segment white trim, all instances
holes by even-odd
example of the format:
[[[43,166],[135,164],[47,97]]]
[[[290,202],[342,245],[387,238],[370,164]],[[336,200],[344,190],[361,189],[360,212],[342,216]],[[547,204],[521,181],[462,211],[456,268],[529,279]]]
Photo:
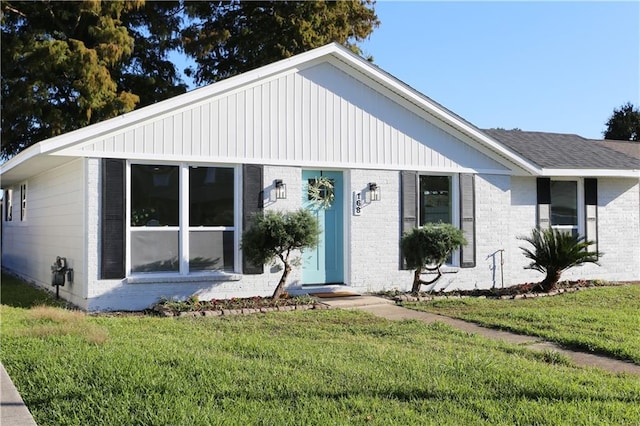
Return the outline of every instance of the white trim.
[[[640,169],[635,170],[613,169],[542,169],[541,177],[572,177],[576,178],[581,177],[623,177],[640,178]]]
[[[390,171],[409,170],[432,173],[461,173],[484,174],[516,176],[530,176],[527,174],[515,174],[512,170],[502,169],[476,169],[464,167],[437,167],[425,165],[385,164],[346,162],[339,163],[327,161],[324,162],[301,160],[287,163],[287,166],[311,169],[344,171],[345,170],[383,170]],[[185,162],[191,165],[200,165],[204,167],[213,164],[220,167],[235,167],[236,165],[253,164],[268,166],[282,166],[282,159],[251,158],[239,157],[214,157],[192,156],[173,156],[168,159],[164,154],[138,154],[134,157],[125,153],[104,153],[107,157],[129,160],[137,164],[156,164],[160,162],[165,165],[178,165]]]
[[[578,235],[585,235],[586,225],[584,203],[585,203],[584,196],[584,179],[582,178],[560,176],[550,177],[551,183],[557,181],[576,182],[576,200],[577,222],[577,229]],[[571,225],[552,225],[551,218],[551,211],[553,204],[549,203],[550,217],[549,226],[553,229],[564,229],[575,228]]]
[[[461,230],[460,219],[460,199],[461,195],[460,190],[460,183],[459,178],[460,173],[420,173],[418,175],[417,189],[418,217],[418,222],[421,227],[422,215],[422,208],[420,188],[420,176],[441,176],[450,178],[450,212],[451,224]],[[452,263],[443,265],[451,268],[459,268],[461,264],[460,254],[460,250],[458,249],[451,253]]]
[[[179,180],[178,184],[179,190],[178,198],[179,202],[179,235],[179,257],[180,261],[179,268],[180,275],[187,275],[189,270],[189,231],[190,233],[189,224],[189,214],[190,200],[189,181],[190,177],[189,172],[189,165],[181,164],[179,167]]]

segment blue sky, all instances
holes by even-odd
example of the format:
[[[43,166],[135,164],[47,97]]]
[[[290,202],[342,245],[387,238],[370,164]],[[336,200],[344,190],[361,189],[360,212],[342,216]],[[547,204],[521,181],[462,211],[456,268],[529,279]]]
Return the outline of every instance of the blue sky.
[[[589,138],[601,138],[607,120],[615,108],[627,102],[640,106],[640,2],[418,2],[378,1],[375,8],[381,24],[362,46],[364,54],[373,56],[375,64],[417,90],[481,128],[498,127],[547,132],[576,133]]]

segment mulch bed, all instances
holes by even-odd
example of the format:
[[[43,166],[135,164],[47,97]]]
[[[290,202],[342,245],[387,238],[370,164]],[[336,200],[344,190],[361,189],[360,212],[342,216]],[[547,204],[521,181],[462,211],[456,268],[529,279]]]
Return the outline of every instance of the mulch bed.
[[[633,284],[629,282],[622,282],[614,283],[597,280],[579,280],[577,281],[563,281],[557,284],[555,290],[548,292],[541,292],[538,283],[528,283],[502,288],[498,288],[479,290],[441,292],[421,292],[417,296],[410,293],[382,293],[381,296],[386,297],[399,302],[412,301],[426,301],[444,299],[454,299],[468,297],[504,299],[522,299],[540,297],[547,297],[596,287],[618,285]]]

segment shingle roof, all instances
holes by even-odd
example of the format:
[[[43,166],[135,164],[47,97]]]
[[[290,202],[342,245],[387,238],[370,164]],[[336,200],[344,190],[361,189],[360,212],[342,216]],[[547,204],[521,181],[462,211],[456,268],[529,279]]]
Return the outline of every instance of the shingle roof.
[[[495,129],[487,129],[483,132],[525,158],[543,168],[560,169],[616,169],[635,170],[640,169],[640,160],[615,150],[609,148],[602,143],[573,134],[567,134]]]
[[[632,141],[610,140],[604,139],[606,140],[592,140],[608,148],[616,151],[621,152],[630,157],[640,160],[640,141]]]

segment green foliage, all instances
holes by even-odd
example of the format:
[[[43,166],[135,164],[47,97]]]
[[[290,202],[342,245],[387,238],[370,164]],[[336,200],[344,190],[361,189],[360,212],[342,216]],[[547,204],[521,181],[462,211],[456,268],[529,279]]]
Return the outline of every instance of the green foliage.
[[[298,260],[292,257],[299,250],[317,245],[320,232],[317,219],[308,211],[303,208],[293,212],[286,212],[268,211],[263,215],[256,215],[253,220],[248,230],[243,233],[242,240],[242,249],[244,254],[252,263],[259,264],[275,263],[279,259],[284,266],[283,275],[272,297],[277,300],[284,290],[286,279],[291,270],[291,265]]]
[[[401,241],[401,246],[406,260],[407,266],[411,269],[416,269],[424,267],[426,265],[442,265],[455,249],[467,243],[461,230],[450,224],[442,223],[428,223],[423,226],[416,228],[404,234]]]
[[[211,83],[283,59],[332,42],[343,44],[356,53],[362,53],[357,45],[368,37],[379,24],[373,8],[374,1],[368,0],[350,1],[272,1],[192,2],[184,4],[191,24],[183,31],[185,52],[197,62],[197,68],[188,70],[198,83]]]
[[[531,299],[505,300],[470,298],[442,300],[417,303],[402,303],[411,308],[455,317],[479,323],[483,325],[541,337],[570,347],[606,354],[633,362],[640,365],[640,310],[640,285],[627,285],[623,286],[600,287],[549,297],[539,297]]]
[[[167,425],[346,424],[413,425],[550,424],[638,424],[640,420],[640,385],[636,377],[609,374],[595,369],[584,369],[543,357],[514,345],[490,341],[436,323],[430,325],[415,321],[386,321],[361,312],[335,310],[292,312],[227,318],[173,319],[152,317],[88,316],[85,321],[104,329],[109,337],[99,346],[73,334],[40,337],[30,332],[40,322],[24,310],[3,306],[0,339],[3,363],[39,425],[113,425],[132,424]]]
[[[331,207],[335,199],[334,186],[334,180],[324,176],[319,176],[311,180],[308,184],[308,188],[307,190],[309,199],[313,202],[316,207],[327,209]]]
[[[135,94],[118,88],[110,73],[133,52],[134,40],[122,24],[120,15],[140,6],[140,2],[24,2],[2,1],[2,154],[5,158],[38,141],[132,110],[140,98]]]
[[[420,290],[421,285],[431,284],[437,281],[441,276],[440,267],[449,257],[454,250],[467,243],[461,230],[450,224],[442,223],[428,223],[420,227],[416,228],[404,234],[401,239],[401,246],[406,263],[408,268],[414,269],[414,278],[412,288],[412,293],[417,294]],[[432,271],[437,271],[437,276],[430,281],[422,281],[421,275],[425,269]]]
[[[604,253],[588,251],[588,247],[594,243],[590,241],[586,241],[585,237],[575,235],[551,228],[542,230],[533,229],[531,236],[524,236],[518,238],[532,244],[532,249],[521,247],[524,254],[532,262],[525,268],[535,270],[547,274],[541,285],[544,291],[549,291],[553,289],[559,280],[562,272],[572,267],[586,263],[597,263],[598,259]]]
[[[294,212],[267,211],[264,215],[256,215],[248,230],[242,235],[242,249],[245,255],[253,262],[259,264],[275,263],[281,257],[288,259],[292,251],[314,246],[318,243],[319,229],[318,222],[310,212],[304,209],[300,209]]]
[[[629,141],[640,141],[640,109],[639,109],[629,102],[628,102],[619,108],[615,108],[613,113],[606,124],[607,128],[603,133],[605,139],[624,140]]]

